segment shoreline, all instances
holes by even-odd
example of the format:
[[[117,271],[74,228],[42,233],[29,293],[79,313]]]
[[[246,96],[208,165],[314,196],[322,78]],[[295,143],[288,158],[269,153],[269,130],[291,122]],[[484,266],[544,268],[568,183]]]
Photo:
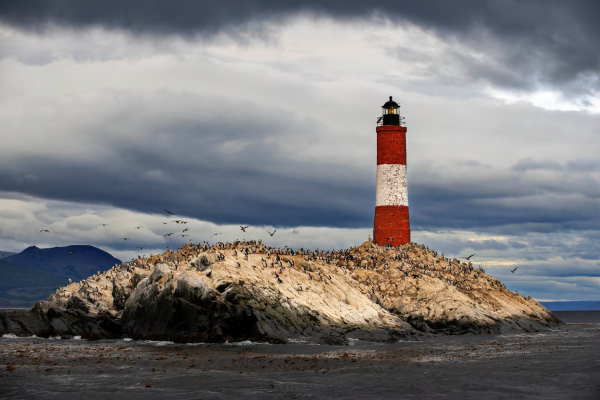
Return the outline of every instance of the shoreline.
[[[3,399],[49,398],[54,399],[104,398],[219,399],[225,398],[262,399],[296,398],[317,399],[393,399],[400,398],[415,399],[443,397],[449,399],[482,398],[536,398],[553,399],[576,398],[596,398],[600,392],[595,361],[600,343],[600,324],[596,322],[570,324],[550,332],[477,335],[428,335],[417,341],[405,341],[393,343],[373,343],[358,341],[349,346],[324,345],[247,343],[231,344],[185,344],[158,342],[118,340],[52,340],[36,338],[0,338],[0,359],[4,360],[0,368],[0,385],[4,386]],[[600,312],[596,312],[592,321],[600,321]]]

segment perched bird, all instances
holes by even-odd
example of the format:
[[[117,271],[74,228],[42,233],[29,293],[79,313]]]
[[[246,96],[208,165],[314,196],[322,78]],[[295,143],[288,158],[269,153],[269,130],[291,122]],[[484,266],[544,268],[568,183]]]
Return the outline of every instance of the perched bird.
[[[214,235],[215,236],[223,233],[216,233],[212,235],[211,234],[211,239]]]
[[[49,231],[49,230],[40,230],[40,232],[52,233]]]
[[[126,240],[130,240],[131,239],[127,238],[123,237],[125,238],[121,238],[126,241]]]
[[[175,233],[167,233],[169,234],[165,234],[164,237],[169,236],[169,237],[173,234]]]
[[[141,249],[147,249],[147,248],[139,246],[135,247]]]
[[[274,237],[274,235],[276,231],[276,228],[272,233],[267,230],[266,230],[272,238],[273,235]]]
[[[467,260],[471,260],[469,259],[475,255],[476,254],[473,254],[467,257],[460,257],[466,259]]]
[[[141,226],[137,226],[139,227],[135,227],[134,229],[140,229],[144,227]]]
[[[106,224],[102,223],[98,225],[105,227],[103,226],[107,226],[110,224]]]
[[[236,262],[237,266],[240,267],[241,267],[240,263],[238,262]]]
[[[509,269],[509,270],[511,273],[515,273],[515,271],[519,268],[517,267],[512,270]]]
[[[241,230],[244,232],[246,232],[246,229],[250,226],[240,226]]]
[[[164,209],[163,208],[164,211],[171,215],[175,215],[175,214],[168,210]]]

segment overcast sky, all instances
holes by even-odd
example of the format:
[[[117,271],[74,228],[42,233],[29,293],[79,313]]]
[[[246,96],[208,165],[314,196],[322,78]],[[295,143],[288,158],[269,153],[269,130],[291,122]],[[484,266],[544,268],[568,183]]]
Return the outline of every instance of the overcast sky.
[[[331,249],[357,245],[371,235],[375,203],[376,119],[389,95],[399,102],[408,127],[409,202],[413,240],[455,257],[475,253],[475,261],[514,290],[539,299],[600,300],[600,23],[600,3],[593,1],[400,1],[393,4],[381,1],[252,1],[239,4],[197,1],[145,1],[5,0],[0,5],[0,250],[18,252],[31,245],[42,247],[93,244],[124,260],[177,247],[184,241],[258,239],[279,246]],[[180,218],[190,221],[184,226],[164,223]],[[173,210],[177,217],[169,218],[161,209]],[[239,224],[252,226],[244,235]],[[265,230],[278,229],[273,238]],[[149,248],[139,254],[136,245]],[[507,268],[520,267],[513,275]]]

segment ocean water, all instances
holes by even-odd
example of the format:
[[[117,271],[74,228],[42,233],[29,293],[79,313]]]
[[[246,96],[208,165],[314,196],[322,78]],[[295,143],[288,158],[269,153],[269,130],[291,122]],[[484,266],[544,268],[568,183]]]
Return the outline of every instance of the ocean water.
[[[426,336],[422,340],[392,343],[373,343],[354,341],[348,346],[313,345],[296,339],[284,345],[248,341],[222,344],[179,344],[166,341],[139,341],[128,339],[93,341],[71,339],[5,336],[0,339],[0,398],[5,399],[201,399],[433,399],[523,399],[600,399],[600,312],[586,314],[567,314],[560,316],[567,324],[548,332],[495,335]]]

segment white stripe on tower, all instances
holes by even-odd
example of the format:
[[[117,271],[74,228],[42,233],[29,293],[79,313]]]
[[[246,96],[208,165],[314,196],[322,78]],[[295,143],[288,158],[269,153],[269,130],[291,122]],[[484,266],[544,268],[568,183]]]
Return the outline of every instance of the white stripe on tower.
[[[408,206],[407,183],[407,166],[400,164],[382,164],[377,166],[376,206]]]

